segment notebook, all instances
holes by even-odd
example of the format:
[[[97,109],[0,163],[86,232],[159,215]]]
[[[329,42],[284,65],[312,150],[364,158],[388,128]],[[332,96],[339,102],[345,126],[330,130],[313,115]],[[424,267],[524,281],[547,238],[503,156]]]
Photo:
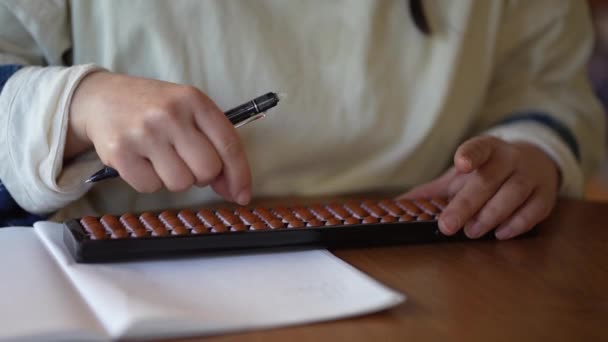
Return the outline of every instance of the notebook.
[[[118,263],[78,264],[67,251],[62,240],[62,224],[39,221],[33,228],[15,227],[0,229],[0,270],[2,277],[0,284],[0,318],[3,327],[0,331],[0,340],[90,341],[143,340],[212,335],[259,329],[264,329],[350,317],[387,309],[403,302],[406,296],[382,285],[324,250],[213,255]]]

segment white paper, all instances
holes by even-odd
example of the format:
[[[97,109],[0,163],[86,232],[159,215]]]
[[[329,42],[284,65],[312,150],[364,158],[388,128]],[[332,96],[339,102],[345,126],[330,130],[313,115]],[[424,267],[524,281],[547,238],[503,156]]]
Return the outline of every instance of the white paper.
[[[0,273],[2,277],[0,281],[0,340],[13,341],[99,341],[109,339],[86,304],[47,251],[32,228],[18,227],[0,228]]]
[[[142,339],[214,334],[297,324],[341,318],[379,311],[401,303],[406,297],[383,286],[324,250],[215,256],[204,256],[156,261],[98,264],[76,264],[62,243],[62,225],[46,222],[35,224],[35,228],[50,251],[92,308],[111,336],[132,339]]]

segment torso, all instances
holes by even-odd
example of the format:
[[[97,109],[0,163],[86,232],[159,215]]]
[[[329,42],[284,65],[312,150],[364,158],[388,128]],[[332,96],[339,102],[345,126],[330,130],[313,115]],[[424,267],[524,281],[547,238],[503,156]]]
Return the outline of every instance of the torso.
[[[267,118],[239,129],[247,150],[254,178],[254,195],[312,195],[410,187],[435,177],[449,165],[455,147],[472,131],[490,77],[493,29],[491,4],[444,0],[427,1],[427,10],[434,33],[426,37],[413,25],[407,1],[320,1],[291,2],[266,0],[256,1],[159,1],[76,2],[72,6],[75,63],[96,63],[116,72],[196,85],[225,110],[270,90],[288,95]],[[97,200],[98,209],[105,211],[138,210],[172,206],[192,205],[210,198],[210,191],[196,189],[183,194],[130,195],[128,204]],[[96,199],[111,196],[112,189],[126,186],[118,181],[111,186],[95,188],[89,197]]]

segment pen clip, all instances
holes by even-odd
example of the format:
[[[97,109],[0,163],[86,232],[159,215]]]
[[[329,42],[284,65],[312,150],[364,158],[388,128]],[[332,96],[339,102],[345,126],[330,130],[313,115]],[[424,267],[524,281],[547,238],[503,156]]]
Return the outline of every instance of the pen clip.
[[[235,125],[235,128],[237,128],[249,123],[258,119],[264,118],[266,114],[267,113],[263,112],[252,116],[245,120]]]

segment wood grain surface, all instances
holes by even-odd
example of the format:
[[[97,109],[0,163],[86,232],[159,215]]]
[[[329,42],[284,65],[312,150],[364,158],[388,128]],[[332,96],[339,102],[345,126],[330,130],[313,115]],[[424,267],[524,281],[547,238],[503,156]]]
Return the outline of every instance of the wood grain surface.
[[[357,318],[277,329],[204,338],[210,341],[316,341],[335,340],[358,341],[547,341],[608,341],[608,204],[568,200],[561,200],[549,219],[538,227],[538,234],[513,241],[481,241],[345,250],[333,251],[336,255],[388,286],[407,294],[408,301],[390,310]]]

